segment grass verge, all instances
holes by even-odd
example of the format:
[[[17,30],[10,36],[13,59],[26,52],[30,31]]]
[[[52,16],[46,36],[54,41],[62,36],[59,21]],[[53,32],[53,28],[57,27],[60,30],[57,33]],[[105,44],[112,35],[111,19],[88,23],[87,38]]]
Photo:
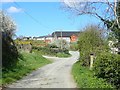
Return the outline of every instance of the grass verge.
[[[57,53],[56,56],[62,58],[66,58],[71,56],[71,54],[61,53]]]
[[[74,64],[72,69],[72,73],[77,84],[78,88],[115,88],[113,86],[107,83],[104,79],[98,78],[94,76],[93,71],[89,70],[89,68],[81,66],[80,63],[81,62],[78,62]]]
[[[48,60],[38,53],[22,53],[23,59],[23,60],[19,58],[19,61],[16,66],[11,69],[7,70],[4,70],[3,68],[2,77],[2,85],[4,86],[11,83],[16,81],[20,79],[24,76],[33,71],[33,70],[37,70],[35,69],[42,67],[42,66],[50,63],[52,62]],[[0,81],[1,83],[1,79]]]

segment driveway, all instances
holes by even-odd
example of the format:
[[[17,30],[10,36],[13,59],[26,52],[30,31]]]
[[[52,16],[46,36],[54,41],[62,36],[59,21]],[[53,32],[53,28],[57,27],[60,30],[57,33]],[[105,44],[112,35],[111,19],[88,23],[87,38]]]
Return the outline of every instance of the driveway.
[[[78,60],[79,56],[79,52],[75,51],[70,51],[70,52],[72,56],[68,58],[62,58],[54,57],[44,56],[44,57],[49,59],[54,61],[53,62],[53,63],[47,65],[42,67],[37,70],[32,72],[32,73],[27,76],[26,76],[22,79],[13,84],[8,86],[8,87],[13,88],[76,88],[76,85],[71,74],[72,65]]]

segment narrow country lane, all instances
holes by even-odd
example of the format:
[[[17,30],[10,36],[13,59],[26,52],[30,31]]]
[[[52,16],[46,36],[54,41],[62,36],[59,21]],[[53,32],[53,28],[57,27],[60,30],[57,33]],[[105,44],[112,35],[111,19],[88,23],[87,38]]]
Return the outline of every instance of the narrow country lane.
[[[53,57],[43,56],[46,58],[53,60],[54,62],[45,66],[44,66],[41,68],[33,72],[27,76],[13,84],[8,86],[10,88],[76,88],[76,85],[71,74],[72,65],[78,60],[79,56],[79,52],[75,51],[70,51],[70,52],[72,56],[73,57],[65,58],[61,58]]]

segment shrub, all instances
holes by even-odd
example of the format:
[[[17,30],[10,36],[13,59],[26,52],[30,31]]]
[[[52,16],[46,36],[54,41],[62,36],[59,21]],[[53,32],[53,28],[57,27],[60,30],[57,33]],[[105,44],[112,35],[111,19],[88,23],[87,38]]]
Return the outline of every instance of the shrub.
[[[53,44],[62,49],[64,48],[69,49],[69,44],[66,40],[62,39],[58,39],[60,40],[55,40],[53,43]]]
[[[5,68],[9,68],[15,66],[18,61],[18,58],[19,54],[16,47],[14,42],[12,38],[14,36],[14,32],[16,29],[16,25],[15,24],[10,17],[6,15],[1,11],[0,12],[0,17],[1,15],[0,21],[2,21],[1,24],[2,22],[0,33],[2,32],[2,67]]]
[[[97,57],[95,61],[93,70],[95,71],[95,75],[98,77],[106,79],[107,81],[114,85],[118,88],[120,89],[120,82],[119,84],[120,80],[120,55],[108,53],[102,53],[98,56]]]
[[[70,42],[70,50],[74,51],[78,50],[78,44],[76,42],[72,42],[71,44]]]
[[[100,29],[95,26],[89,26],[91,27],[87,27],[79,36],[78,44],[78,48],[80,53],[81,64],[85,66],[89,66],[90,57],[89,57],[91,53],[97,54],[99,52],[103,50],[105,50],[104,43],[104,37],[103,39],[102,34],[101,29]]]
[[[13,66],[16,65],[17,62],[19,61],[17,59],[19,55],[16,46],[14,44],[13,45],[11,43],[15,43],[12,41],[12,39],[9,40],[8,42],[5,38],[2,38],[2,66],[3,66],[3,68],[8,68]],[[7,38],[9,37],[9,36]],[[10,42],[12,42],[10,43]]]
[[[53,44],[49,44],[51,45],[48,45],[48,47],[53,48],[58,48],[57,45]]]

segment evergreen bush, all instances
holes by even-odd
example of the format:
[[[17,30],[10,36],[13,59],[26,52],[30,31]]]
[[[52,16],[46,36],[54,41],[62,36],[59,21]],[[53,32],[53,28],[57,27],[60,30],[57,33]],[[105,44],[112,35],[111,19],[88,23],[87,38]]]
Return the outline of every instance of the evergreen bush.
[[[98,56],[97,56],[95,61],[93,71],[94,69],[95,74],[97,77],[106,79],[108,82],[114,85],[118,88],[120,89],[120,55],[114,54],[104,52],[102,53]]]

